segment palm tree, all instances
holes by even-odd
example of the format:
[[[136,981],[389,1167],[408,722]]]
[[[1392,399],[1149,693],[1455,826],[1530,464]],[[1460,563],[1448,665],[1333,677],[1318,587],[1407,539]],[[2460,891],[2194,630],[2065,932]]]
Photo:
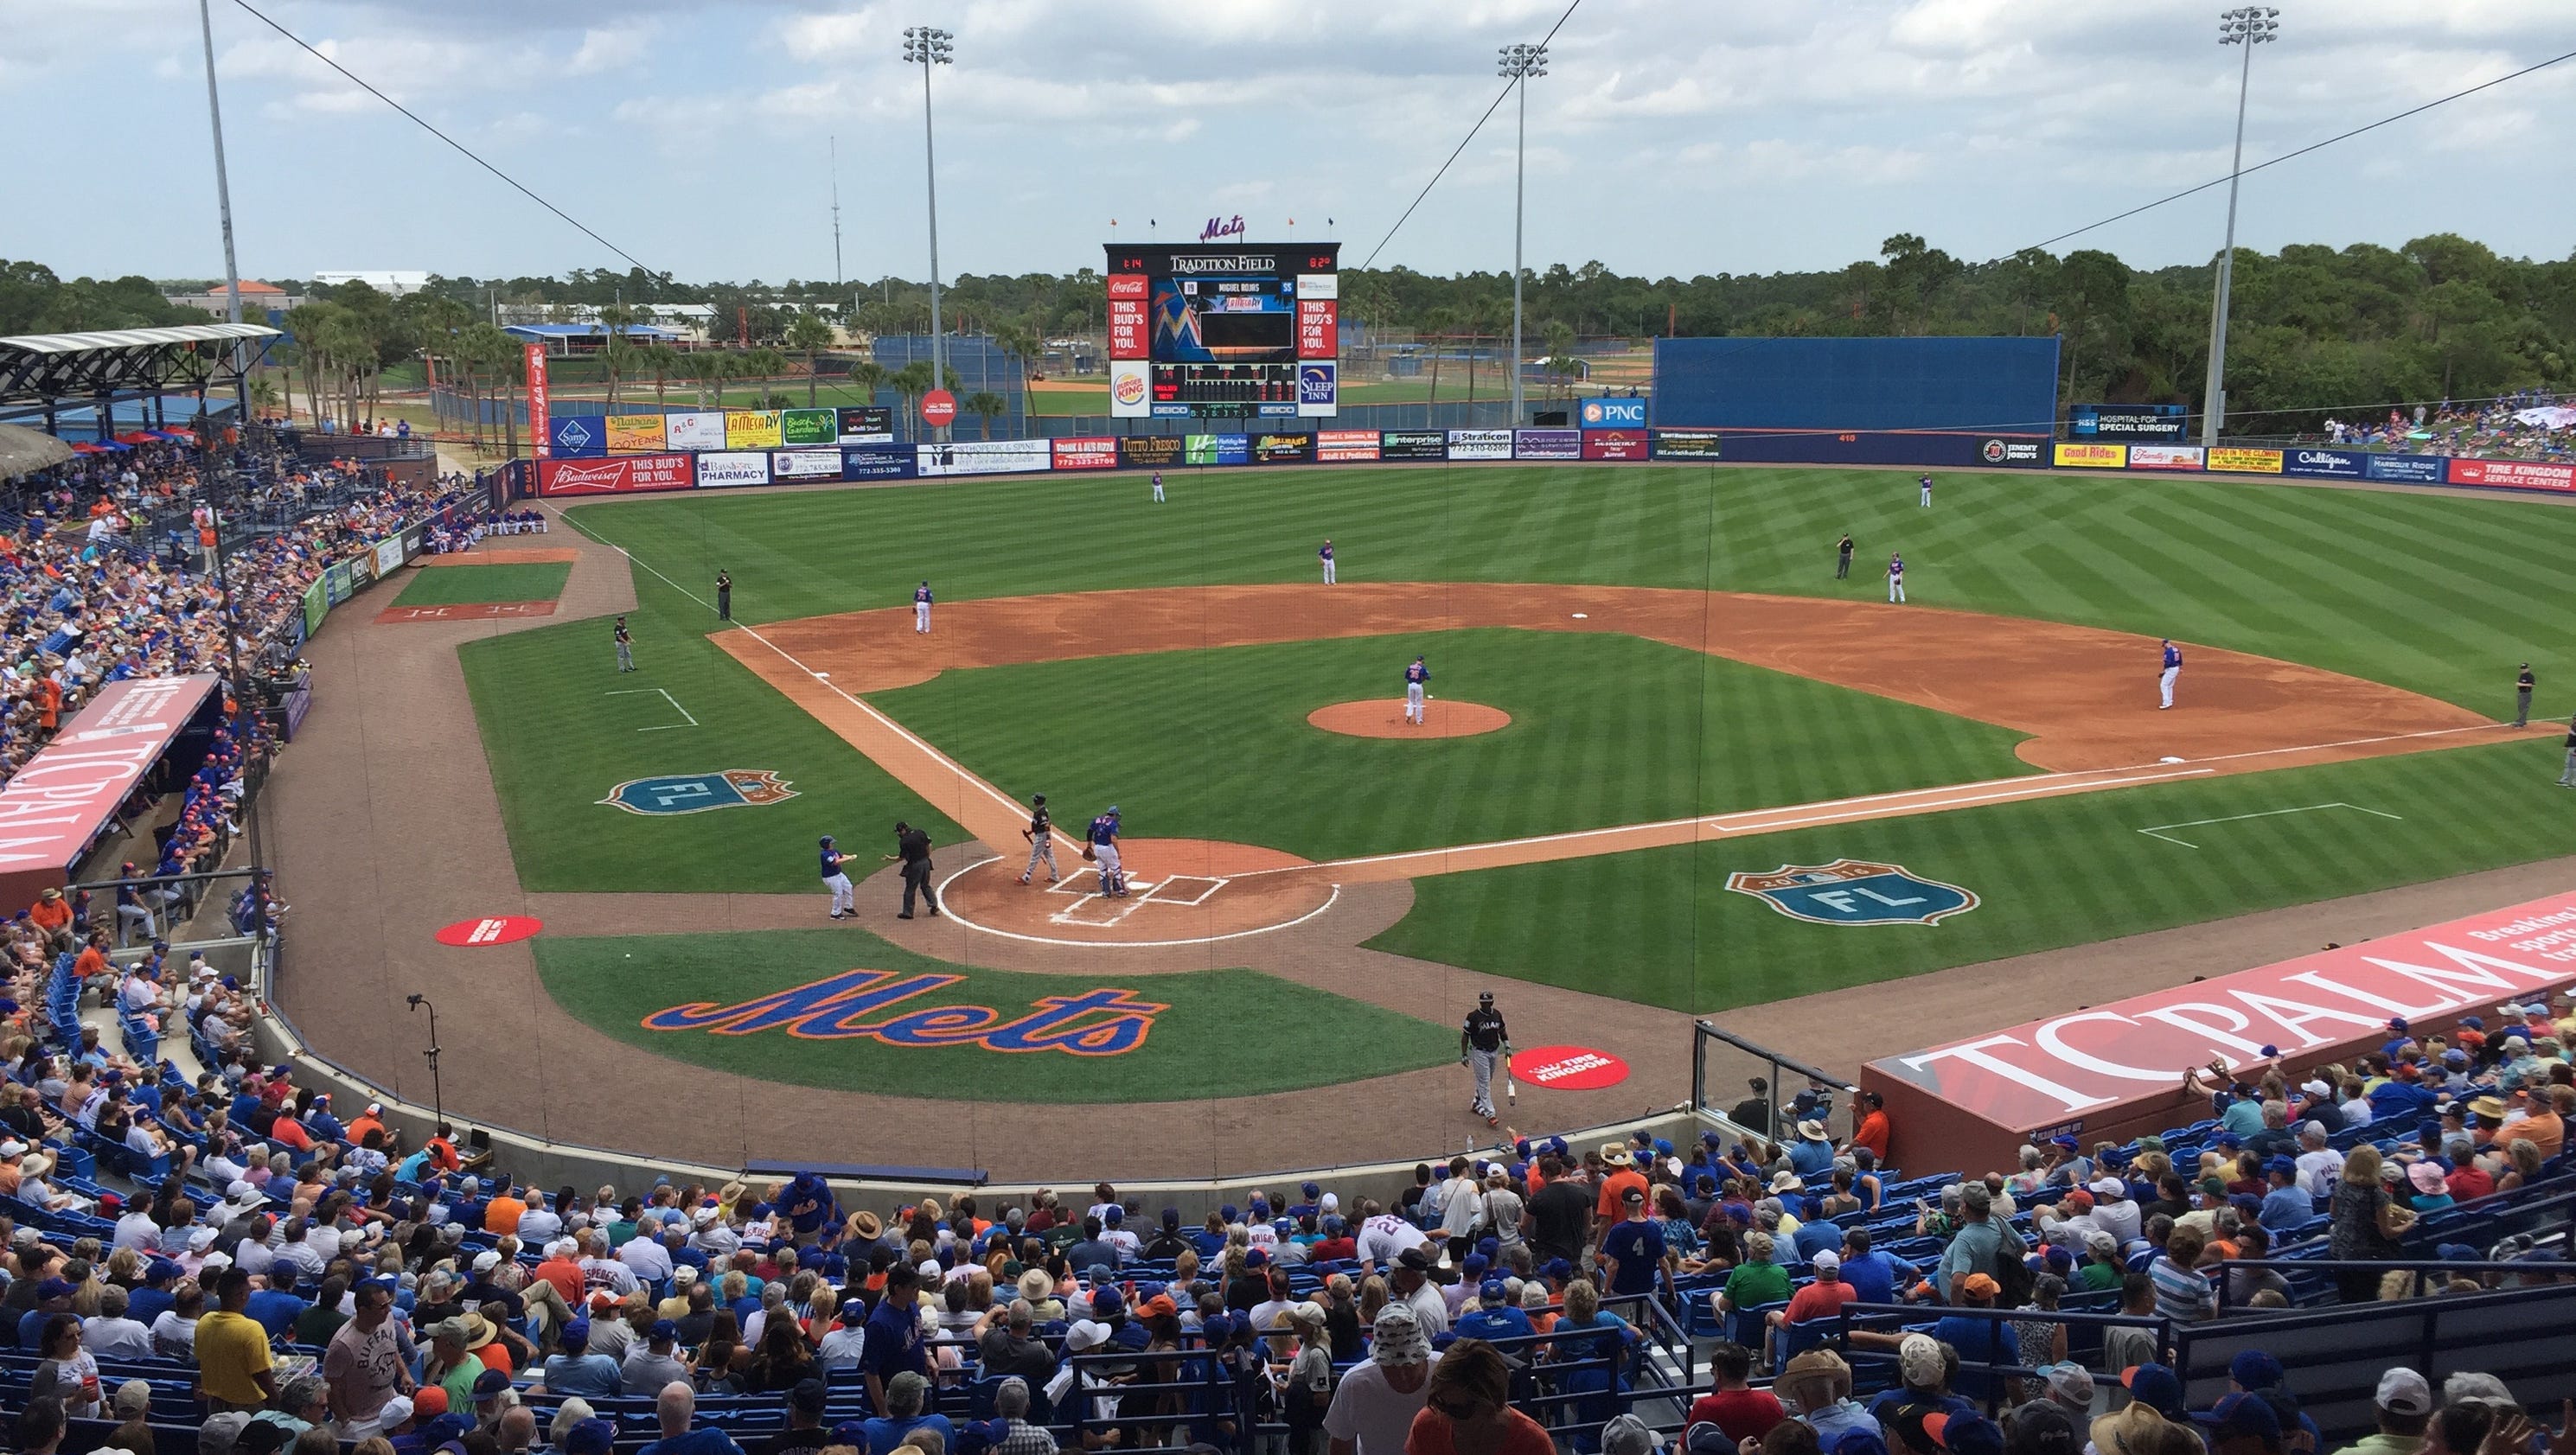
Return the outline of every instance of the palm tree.
[[[1455,320],[1454,312],[1445,308],[1433,308],[1424,314],[1420,332],[1422,337],[1430,341],[1432,370],[1429,402],[1436,407],[1442,348],[1447,335]]]
[[[850,385],[861,395],[865,404],[874,406],[877,392],[887,381],[888,371],[881,365],[871,360],[863,360],[853,364],[849,372]]]
[[[1029,372],[1042,347],[1042,341],[1035,331],[1026,324],[1011,324],[996,330],[994,340],[998,347],[1021,360],[1019,383],[1024,417],[1029,409]]]
[[[798,312],[788,323],[783,336],[786,346],[805,355],[808,374],[808,408],[816,406],[819,377],[817,365],[819,352],[834,341],[835,333],[829,324],[814,312]]]
[[[702,348],[687,354],[681,373],[692,381],[697,405],[702,410],[708,407],[708,394],[713,391],[718,409],[723,405],[723,382],[738,372],[736,355],[720,349]]]
[[[1476,397],[1476,369],[1481,340],[1491,323],[1492,306],[1486,299],[1476,298],[1471,300],[1459,310],[1460,321],[1468,334],[1467,373],[1467,402],[1472,406]]]
[[[917,414],[918,400],[931,386],[931,365],[927,359],[916,359],[894,372],[887,382],[896,389],[904,404],[903,413],[909,418]]]
[[[675,346],[666,342],[655,342],[643,346],[637,350],[638,366],[652,378],[657,411],[665,406],[668,381],[673,376],[682,372],[682,356]]]
[[[515,338],[489,322],[477,322],[461,336],[458,347],[466,369],[470,403],[473,408],[477,451],[487,446],[487,403],[500,401],[513,364],[524,369],[524,349]]]
[[[977,391],[961,401],[960,408],[979,417],[981,424],[981,438],[991,439],[991,427],[993,418],[1008,411],[1008,400],[990,391]]]
[[[754,402],[754,408],[767,409],[778,407],[768,386],[786,369],[787,361],[785,354],[777,348],[764,345],[743,352],[744,372],[759,381]]]

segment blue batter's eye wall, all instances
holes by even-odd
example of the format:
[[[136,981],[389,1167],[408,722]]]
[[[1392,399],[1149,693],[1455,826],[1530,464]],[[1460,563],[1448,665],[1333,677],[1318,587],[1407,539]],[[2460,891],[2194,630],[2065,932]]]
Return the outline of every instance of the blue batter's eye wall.
[[[1738,337],[1656,339],[1653,423],[1658,426],[1845,431],[1897,430],[2049,435],[2057,416],[2058,338],[2045,337],[1800,338]]]

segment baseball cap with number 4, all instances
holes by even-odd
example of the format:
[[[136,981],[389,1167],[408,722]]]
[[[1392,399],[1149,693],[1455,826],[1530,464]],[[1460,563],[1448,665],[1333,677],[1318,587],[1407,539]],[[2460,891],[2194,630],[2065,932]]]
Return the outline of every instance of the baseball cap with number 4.
[[[2423,1375],[2410,1368],[2399,1367],[2387,1370],[2379,1380],[2374,1397],[2376,1405],[2390,1413],[2412,1416],[2429,1415],[2433,1408],[2433,1399],[2429,1384]]]

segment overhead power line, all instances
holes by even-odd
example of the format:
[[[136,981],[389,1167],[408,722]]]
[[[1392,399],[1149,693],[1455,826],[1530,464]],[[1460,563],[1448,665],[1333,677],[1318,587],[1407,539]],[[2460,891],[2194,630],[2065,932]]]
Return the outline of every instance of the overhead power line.
[[[2247,175],[2285,162],[2519,78],[2576,57],[2574,50],[2299,148],[2244,169],[2236,176]],[[2225,175],[2057,235],[2032,246],[2044,248],[2227,183],[2231,178]]]
[[[242,10],[418,126],[460,154],[613,253],[647,273],[661,277],[660,270],[654,269],[542,196],[292,32],[245,0],[232,0]]]
[[[1511,92],[1513,83],[1508,81],[1452,152],[1359,266],[1365,271],[1433,189]],[[1549,43],[1578,7],[1582,0],[1571,0],[1566,9],[1537,44],[1542,48]]]

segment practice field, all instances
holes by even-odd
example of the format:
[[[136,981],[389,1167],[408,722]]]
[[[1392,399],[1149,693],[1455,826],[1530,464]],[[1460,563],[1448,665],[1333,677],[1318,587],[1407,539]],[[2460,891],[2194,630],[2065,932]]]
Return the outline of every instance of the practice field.
[[[561,595],[571,568],[567,562],[542,562],[477,565],[457,565],[416,571],[392,604],[405,607],[540,601],[553,601]]]
[[[1287,1091],[1444,1064],[1456,1056],[1454,1031],[1255,971],[1227,969],[1077,979],[953,965],[914,954],[853,926],[752,934],[653,935],[535,941],[539,968],[548,991],[568,1010],[611,1036],[663,1056],[765,1079],[840,1090],[1006,1102],[1155,1102]],[[1045,1027],[1029,1024],[1047,998],[1086,998],[1092,1007],[1066,1018],[1064,1005]],[[790,1004],[774,998],[801,987],[820,987]],[[1262,1033],[1260,1028],[1294,1026],[1295,1037]]]
[[[912,673],[914,642],[899,609],[924,576],[948,605],[1056,593],[1313,583],[1317,543],[1334,539],[1344,582],[1570,583],[1819,598],[1837,631],[1866,632],[1877,611],[1913,630],[1946,607],[2124,633],[2089,670],[2134,675],[2102,709],[2142,735],[2224,731],[2220,661],[2266,658],[2421,694],[2462,722],[2509,707],[2513,664],[2532,659],[2554,708],[2576,613],[2552,565],[2576,546],[2576,513],[2532,503],[2177,481],[1941,472],[1936,510],[1918,509],[1910,475],[1868,470],[1574,467],[1167,471],[1169,504],[1150,504],[1141,478],[1060,478],[582,505],[568,519],[634,554],[639,674],[614,672],[604,621],[566,623],[468,644],[466,669],[523,882],[533,889],[814,892],[813,837],[829,831],[873,859],[899,816],[952,843],[997,813],[973,777],[1012,797],[1049,791],[1065,821],[1117,800],[1136,835],[1231,840],[1322,861],[1957,784],[2036,781],[2002,718],[1974,719],[1999,682],[2044,699],[2053,684],[2010,647],[1880,685],[1750,665],[1664,638],[1486,626],[1179,649],[1159,635],[1121,657],[1112,627],[1099,646]],[[2140,786],[2030,801],[1955,800],[1914,818],[1828,812],[1734,838],[1414,878],[1412,909],[1369,944],[1424,959],[1697,1012],[2576,851],[2576,801],[2555,790],[2556,740],[2448,727],[2441,751],[2212,777],[2138,756]],[[1879,861],[1979,899],[1936,923],[1817,924],[1725,887],[1729,873]],[[1411,743],[1328,735],[1303,720],[1326,702],[1398,696],[1402,664],[1430,653],[1436,692],[1506,709],[1512,725],[1486,736]],[[956,782],[893,775],[816,717],[815,701],[852,720],[874,713],[962,766]],[[714,805],[685,792],[657,812],[602,801],[643,780],[769,773],[795,796]],[[716,645],[712,578],[732,573],[735,616],[796,644],[789,659],[738,631]],[[2155,637],[2186,646],[2179,712],[2153,712]],[[2368,711],[2321,723],[2303,746],[2384,732]],[[1901,549],[1913,605],[1885,606],[1879,567]],[[1832,541],[1846,529],[1860,542],[1852,580],[1834,579]],[[1712,641],[1736,626],[1732,598],[1710,597]],[[814,652],[832,631],[884,632]]]

